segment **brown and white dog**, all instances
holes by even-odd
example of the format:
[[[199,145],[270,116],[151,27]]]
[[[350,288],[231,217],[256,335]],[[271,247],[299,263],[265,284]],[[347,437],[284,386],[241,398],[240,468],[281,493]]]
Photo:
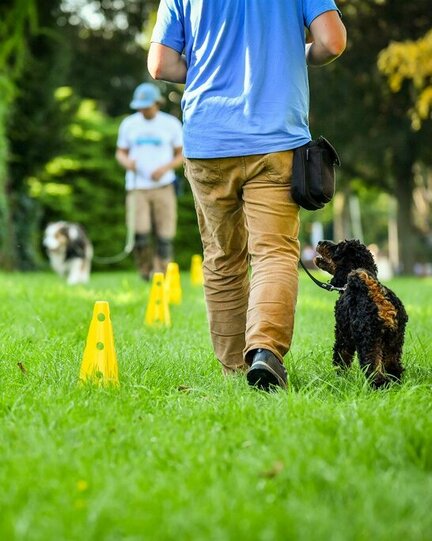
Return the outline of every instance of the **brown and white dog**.
[[[84,283],[88,283],[90,276],[91,265],[93,254],[93,248],[91,243],[83,228],[79,224],[60,221],[59,222],[51,223],[47,226],[44,233],[43,244],[46,249],[53,270],[65,278],[70,285]]]

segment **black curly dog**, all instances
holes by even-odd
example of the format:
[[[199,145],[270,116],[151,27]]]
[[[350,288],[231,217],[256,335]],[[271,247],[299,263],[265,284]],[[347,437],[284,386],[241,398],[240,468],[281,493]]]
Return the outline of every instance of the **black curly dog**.
[[[335,342],[333,350],[333,363],[338,367],[350,367],[356,351],[361,366],[373,386],[378,388],[392,381],[400,380],[403,370],[401,359],[405,328],[408,317],[402,302],[393,292],[378,281],[376,265],[372,254],[359,240],[346,240],[336,244],[326,240],[319,242],[316,249],[318,254],[314,261],[317,267],[333,275],[330,282],[334,287],[343,288],[335,306]]]

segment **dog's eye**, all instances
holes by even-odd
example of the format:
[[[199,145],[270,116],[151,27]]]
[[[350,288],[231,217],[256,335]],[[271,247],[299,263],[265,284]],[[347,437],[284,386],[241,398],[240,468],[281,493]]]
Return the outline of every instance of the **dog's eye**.
[[[336,261],[340,261],[342,260],[344,255],[342,250],[341,250],[338,248],[335,252],[333,256],[333,260]]]
[[[349,243],[345,242],[340,242],[337,246],[333,256],[333,260],[336,261],[341,261],[348,256],[350,251],[350,247]]]

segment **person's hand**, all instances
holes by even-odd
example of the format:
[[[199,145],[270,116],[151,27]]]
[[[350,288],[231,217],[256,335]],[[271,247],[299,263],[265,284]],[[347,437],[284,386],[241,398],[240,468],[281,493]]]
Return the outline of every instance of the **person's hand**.
[[[160,180],[162,177],[167,171],[165,167],[159,167],[153,171],[151,175],[151,179],[156,182]]]
[[[126,168],[129,172],[130,171],[136,172],[136,164],[135,160],[129,159],[128,159],[126,163]]]

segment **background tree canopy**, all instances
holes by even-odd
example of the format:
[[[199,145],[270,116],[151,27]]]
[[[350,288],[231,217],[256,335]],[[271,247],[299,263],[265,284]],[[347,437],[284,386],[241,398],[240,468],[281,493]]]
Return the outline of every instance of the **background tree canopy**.
[[[146,70],[146,46],[154,20],[158,1],[19,0],[2,2],[0,9],[0,184],[0,265],[4,268],[32,269],[44,264],[40,243],[42,231],[48,221],[58,219],[79,221],[88,229],[98,255],[111,255],[120,251],[124,242],[124,175],[114,158],[116,135],[121,118],[130,112],[128,106],[135,85],[150,78]],[[313,135],[324,134],[335,144],[343,159],[339,189],[348,202],[353,195],[360,200],[364,237],[367,242],[387,243],[387,215],[392,209],[382,194],[395,197],[401,271],[412,272],[415,261],[431,260],[432,243],[431,204],[431,155],[428,144],[431,136],[430,1],[422,0],[410,3],[403,0],[339,0],[348,32],[348,47],[343,57],[326,68],[310,70],[311,102],[311,128]],[[182,266],[188,265],[191,253],[201,250],[192,199],[186,183],[179,199],[179,228],[177,240],[177,258]],[[332,235],[338,211],[350,215],[348,204],[330,206],[322,212],[303,214],[302,240],[307,243],[311,221],[322,220],[327,237]],[[165,110],[180,117],[181,85],[160,84],[167,100]],[[348,227],[342,232],[348,236],[353,230]],[[117,266],[132,265],[127,260]]]

